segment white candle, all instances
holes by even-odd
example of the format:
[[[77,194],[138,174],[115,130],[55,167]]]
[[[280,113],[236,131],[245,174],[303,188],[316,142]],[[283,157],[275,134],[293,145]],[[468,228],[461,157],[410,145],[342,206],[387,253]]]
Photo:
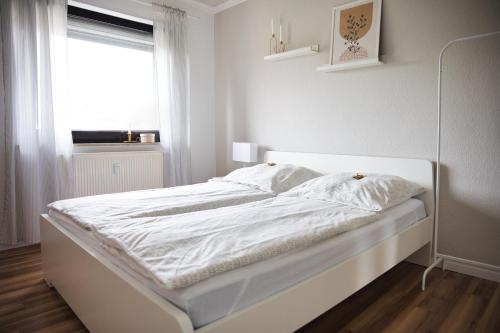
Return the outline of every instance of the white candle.
[[[131,125],[129,122],[128,129],[128,134],[130,135],[132,133],[131,130]]]
[[[282,34],[282,26],[280,23],[280,31],[279,29],[280,33],[280,42],[283,41]]]
[[[274,35],[274,18],[272,18],[271,21],[271,27],[272,35]]]

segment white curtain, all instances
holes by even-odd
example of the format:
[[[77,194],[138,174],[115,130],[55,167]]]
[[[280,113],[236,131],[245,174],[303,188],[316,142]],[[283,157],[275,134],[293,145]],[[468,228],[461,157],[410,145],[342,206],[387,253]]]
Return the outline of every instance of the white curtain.
[[[160,133],[162,145],[165,152],[165,184],[171,186],[183,185],[191,183],[191,173],[189,105],[188,59],[186,22],[187,18],[185,11],[162,5],[153,4],[154,18],[154,50],[157,103],[160,114]]]
[[[47,2],[47,10],[42,12],[47,13],[47,16],[48,30],[49,42],[48,47],[43,54],[50,54],[50,61],[45,68],[50,68],[50,72],[48,72],[42,78],[42,84],[52,88],[51,92],[53,112],[52,118],[54,123],[54,137],[51,143],[55,146],[56,162],[56,175],[55,179],[56,187],[56,198],[59,200],[73,197],[74,193],[73,170],[72,165],[73,145],[70,121],[69,104],[67,57],[67,0],[43,0],[39,3]]]
[[[39,241],[39,215],[45,211],[47,203],[60,198],[69,197],[72,191],[70,175],[71,133],[60,113],[67,110],[63,104],[67,94],[61,95],[61,88],[65,83],[66,4],[64,0],[2,0],[0,4],[2,64],[3,84],[0,112],[1,125],[0,138],[2,145],[0,152],[0,194],[0,241],[5,244],[32,243]],[[53,96],[65,96],[61,98]]]

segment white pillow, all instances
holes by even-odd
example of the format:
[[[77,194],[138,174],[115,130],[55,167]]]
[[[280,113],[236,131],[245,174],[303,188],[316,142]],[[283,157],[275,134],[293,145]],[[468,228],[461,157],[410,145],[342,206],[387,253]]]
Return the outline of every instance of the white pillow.
[[[306,168],[292,165],[284,164],[280,165],[276,164],[258,164],[258,165],[238,169],[230,173],[222,179],[225,181],[249,185],[264,191],[279,193],[287,191],[290,189],[311,179],[321,176],[321,174]]]
[[[419,185],[397,176],[374,174],[366,174],[362,179],[355,179],[353,173],[340,173],[342,174],[327,175],[313,179],[298,186],[282,195],[287,196],[293,196],[326,201],[338,203],[365,210],[374,211],[381,211],[399,204],[417,195],[423,193],[424,188]]]

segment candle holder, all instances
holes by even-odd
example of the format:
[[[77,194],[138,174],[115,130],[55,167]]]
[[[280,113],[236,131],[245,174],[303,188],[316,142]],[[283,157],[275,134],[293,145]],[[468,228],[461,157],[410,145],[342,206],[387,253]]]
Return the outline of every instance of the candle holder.
[[[278,53],[282,53],[286,51],[286,44],[282,41],[280,41],[278,48]]]
[[[132,141],[132,134],[130,131],[127,135],[127,141],[124,141],[124,143],[135,143],[135,141]]]
[[[274,54],[278,53],[278,43],[275,34],[273,33],[270,39],[269,44],[269,55],[272,55],[274,50]]]

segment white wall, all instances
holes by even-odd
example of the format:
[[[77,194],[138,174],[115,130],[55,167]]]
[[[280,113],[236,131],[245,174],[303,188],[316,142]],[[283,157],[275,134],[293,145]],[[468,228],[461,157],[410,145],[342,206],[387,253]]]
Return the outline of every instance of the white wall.
[[[436,139],[437,65],[439,51],[446,42],[457,37],[500,29],[500,2],[496,0],[384,0],[382,14],[381,53],[386,65],[332,74],[317,73],[314,68],[328,61],[332,7],[347,2],[342,0],[249,0],[215,16],[217,174],[222,175],[235,166],[231,161],[230,149],[232,141],[253,141],[273,150],[410,157],[434,160]],[[498,91],[500,76],[499,38],[493,39],[450,50],[446,68],[455,74],[446,77],[445,125],[443,162],[446,166],[442,205],[443,217],[438,247],[440,252],[500,266],[500,103]],[[283,21],[287,40],[291,48],[320,43],[322,51],[320,55],[273,63],[262,61],[268,51],[269,29],[271,16]]]
[[[188,22],[188,32],[190,56],[190,69],[191,73],[190,82],[191,140],[191,152],[193,175],[193,182],[202,182],[214,176],[216,171],[215,160],[215,127],[214,104],[214,28],[214,18],[213,14],[204,10],[200,7],[191,5],[184,1],[168,1],[168,5],[185,10],[191,17]],[[152,11],[151,7],[132,0],[78,0],[78,2],[96,6],[106,9],[152,21]],[[79,147],[77,151],[89,151],[89,147]],[[98,147],[94,150],[109,150],[109,148]],[[140,0],[142,1],[151,3],[151,0]]]

